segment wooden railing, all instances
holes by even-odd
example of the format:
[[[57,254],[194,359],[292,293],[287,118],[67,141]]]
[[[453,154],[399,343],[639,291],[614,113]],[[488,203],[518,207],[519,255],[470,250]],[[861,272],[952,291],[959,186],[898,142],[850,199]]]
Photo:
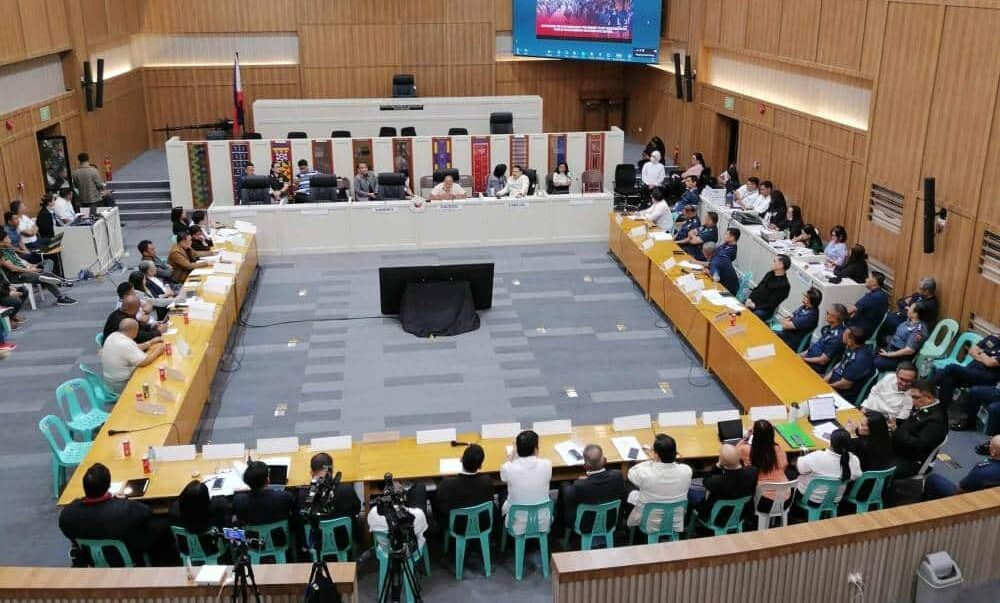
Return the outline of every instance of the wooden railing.
[[[632,603],[673,601],[696,602],[784,600],[820,602],[849,601],[856,588],[848,582],[848,573],[860,573],[866,589],[865,601],[911,601],[915,587],[915,573],[924,554],[945,549],[955,560],[962,572],[966,586],[984,584],[1000,579],[1000,487],[940,500],[758,532],[607,550],[553,554],[553,596],[558,603]]]

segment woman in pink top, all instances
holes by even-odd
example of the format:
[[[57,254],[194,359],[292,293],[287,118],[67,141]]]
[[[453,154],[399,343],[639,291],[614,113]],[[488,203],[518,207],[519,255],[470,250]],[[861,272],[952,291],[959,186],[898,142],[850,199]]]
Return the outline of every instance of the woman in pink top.
[[[691,165],[686,171],[681,174],[681,179],[689,176],[693,176],[697,179],[701,177],[705,167],[703,153],[697,152],[691,156]]]
[[[785,471],[788,465],[787,455],[775,440],[775,431],[773,426],[768,420],[760,419],[754,422],[752,429],[752,444],[748,442],[749,436],[739,443],[738,447],[743,465],[756,467],[758,471],[758,483],[769,482],[784,482],[788,481]],[[767,498],[773,498],[772,493],[766,492]],[[766,512],[769,508],[760,510]],[[765,504],[762,499],[761,504]]]

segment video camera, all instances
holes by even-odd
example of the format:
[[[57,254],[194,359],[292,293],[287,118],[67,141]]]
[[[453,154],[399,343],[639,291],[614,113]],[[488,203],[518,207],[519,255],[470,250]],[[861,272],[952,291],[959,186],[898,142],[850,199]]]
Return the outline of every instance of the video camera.
[[[342,473],[338,472],[331,477],[332,467],[328,466],[324,475],[313,479],[309,491],[300,511],[301,516],[315,518],[325,518],[333,515],[335,494],[342,477]]]
[[[396,491],[391,473],[385,473],[383,491],[375,500],[377,511],[386,521],[390,545],[392,552],[402,552],[408,555],[420,550],[414,529],[415,517],[408,511],[401,492]]]

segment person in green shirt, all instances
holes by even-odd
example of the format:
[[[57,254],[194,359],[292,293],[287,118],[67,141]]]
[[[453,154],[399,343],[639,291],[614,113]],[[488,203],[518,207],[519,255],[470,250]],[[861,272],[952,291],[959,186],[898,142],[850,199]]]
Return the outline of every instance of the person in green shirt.
[[[27,284],[31,285],[38,284],[54,296],[58,305],[73,305],[77,301],[60,292],[59,285],[66,284],[61,278],[46,272],[39,266],[31,264],[19,257],[12,245],[9,236],[6,231],[0,230],[0,264],[11,284]]]

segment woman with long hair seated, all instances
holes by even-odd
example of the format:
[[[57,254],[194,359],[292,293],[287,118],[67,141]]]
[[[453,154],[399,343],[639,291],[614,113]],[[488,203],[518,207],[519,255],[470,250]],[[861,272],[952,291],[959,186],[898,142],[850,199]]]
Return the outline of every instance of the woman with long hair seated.
[[[757,419],[751,429],[737,446],[743,465],[755,467],[758,471],[758,484],[768,482],[788,482],[787,472],[788,468],[787,454],[775,440],[775,430],[772,424],[764,419]],[[761,499],[758,511],[763,512],[769,512],[771,507],[772,493],[766,493],[765,498]]]

